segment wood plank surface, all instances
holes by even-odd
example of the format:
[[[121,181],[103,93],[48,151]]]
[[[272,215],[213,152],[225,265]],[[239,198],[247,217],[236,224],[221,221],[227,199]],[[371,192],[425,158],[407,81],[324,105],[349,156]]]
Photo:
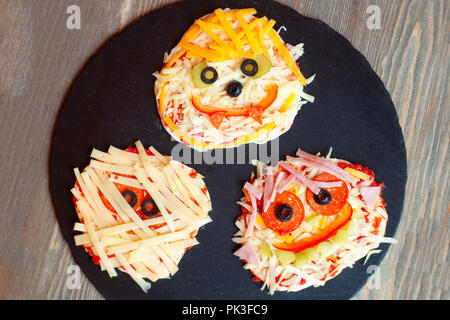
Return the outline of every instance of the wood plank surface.
[[[106,39],[143,15],[173,1],[116,0],[106,1],[74,0],[0,0],[0,142],[3,150],[0,154],[0,253],[0,299],[104,299],[82,274],[80,288],[69,289],[70,275],[67,270],[74,262],[58,227],[50,197],[48,181],[48,161],[52,131],[57,114],[66,92],[80,68]],[[405,137],[409,168],[404,213],[397,234],[398,244],[392,246],[379,271],[380,285],[374,288],[371,282],[356,295],[354,299],[450,299],[449,282],[449,232],[448,221],[450,192],[449,187],[449,106],[448,102],[449,64],[449,2],[445,0],[286,0],[281,1],[305,15],[320,19],[345,36],[366,57],[385,84],[393,99]],[[70,30],[66,28],[67,7],[74,4],[81,8],[81,30]],[[370,30],[365,23],[370,15],[366,11],[369,5],[377,5],[381,10],[380,30]]]

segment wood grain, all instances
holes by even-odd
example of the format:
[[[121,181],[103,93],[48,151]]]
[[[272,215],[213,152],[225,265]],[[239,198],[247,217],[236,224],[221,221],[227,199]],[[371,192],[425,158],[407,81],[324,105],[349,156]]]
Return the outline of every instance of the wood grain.
[[[76,74],[87,60],[106,39],[143,15],[172,1],[115,0],[102,2],[83,0],[18,0],[12,1],[0,0],[0,140],[4,151],[0,155],[0,224],[3,228],[0,234],[1,259],[0,264],[0,299],[104,299],[82,274],[80,288],[69,290],[66,284],[69,278],[68,267],[74,263],[57,224],[48,188],[48,158],[53,125],[65,94]],[[357,49],[363,53],[384,82],[393,99],[405,137],[409,168],[404,214],[397,233],[398,244],[393,245],[380,268],[380,287],[372,290],[368,284],[354,299],[450,299],[448,217],[450,208],[449,171],[449,107],[448,103],[449,63],[449,6],[447,0],[365,0],[361,1],[345,0],[280,1],[305,15],[320,19],[345,36]],[[67,7],[73,3],[81,7],[81,30],[66,29]],[[369,30],[366,25],[367,16],[366,10],[369,5],[378,5],[381,9],[381,30]]]

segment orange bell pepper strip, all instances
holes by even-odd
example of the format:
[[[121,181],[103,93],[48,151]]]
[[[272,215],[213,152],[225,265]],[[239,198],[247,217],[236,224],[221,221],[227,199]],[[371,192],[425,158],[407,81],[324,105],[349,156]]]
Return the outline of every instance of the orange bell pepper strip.
[[[348,223],[352,216],[353,212],[351,205],[347,202],[342,210],[331,223],[327,225],[325,229],[320,231],[317,233],[305,238],[289,243],[284,242],[280,243],[274,243],[273,246],[278,249],[286,251],[299,252],[312,247],[328,239],[334,235],[343,227]]]

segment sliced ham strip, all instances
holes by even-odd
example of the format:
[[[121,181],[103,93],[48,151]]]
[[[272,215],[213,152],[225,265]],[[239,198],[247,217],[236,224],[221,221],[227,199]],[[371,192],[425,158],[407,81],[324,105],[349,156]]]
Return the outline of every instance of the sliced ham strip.
[[[313,183],[317,187],[322,189],[323,188],[333,188],[342,186],[342,185],[344,182],[340,180],[338,181],[332,181],[328,182],[318,181],[311,181],[311,183]],[[349,189],[350,191],[350,188]]]
[[[307,165],[312,166],[319,169],[327,172],[334,175],[342,180],[346,180],[355,185],[358,181],[358,179],[354,177],[346,171],[334,163],[324,158],[309,154],[309,153],[305,152],[298,148],[296,155],[302,159],[298,160],[307,160]]]
[[[286,174],[285,172],[280,171],[278,174],[274,184],[273,188],[269,201],[269,203],[271,203],[273,202],[275,198],[277,193],[278,193],[278,187],[280,184],[282,180]]]
[[[244,238],[246,238],[250,236],[253,232],[254,227],[256,219],[257,211],[257,205],[255,196],[252,194],[248,194],[250,195],[252,208],[251,213],[249,217],[248,223],[246,231],[244,235]]]
[[[278,188],[277,192],[280,193],[284,192],[288,187],[289,189],[290,184],[296,180],[295,175],[291,174],[282,182],[281,182]]]
[[[372,183],[374,180],[373,176],[370,180],[366,181],[362,181],[357,185],[360,187],[369,187]]]
[[[264,190],[263,199],[263,211],[267,211],[268,207],[269,207],[270,201],[269,202],[274,186],[274,176],[273,171],[271,167],[268,167],[267,174],[266,174]]]
[[[263,194],[263,193],[250,183],[248,182],[246,182],[244,186],[244,188],[248,191],[249,195],[254,195],[255,198],[259,200],[260,200]]]
[[[286,162],[282,161],[278,163],[280,164],[279,165],[290,173],[295,176],[296,180],[303,185],[304,185],[310,189],[310,190],[316,194],[320,192],[320,188],[315,185],[312,181],[308,179],[301,173],[291,166]]]
[[[244,260],[249,263],[259,266],[260,261],[259,256],[256,250],[252,244],[248,242],[236,251],[235,250],[234,255],[238,256],[241,260]]]
[[[369,210],[373,210],[375,207],[376,202],[381,191],[381,186],[378,186],[374,187],[360,187],[360,191],[361,195]]]
[[[283,162],[283,161],[279,163],[280,166],[295,176],[296,180],[303,185],[304,185],[317,195],[320,191],[320,189],[328,188],[339,187],[342,185],[342,181],[334,181],[330,182],[320,181],[314,181],[310,180],[304,176],[301,172],[298,171],[287,163],[288,162]]]

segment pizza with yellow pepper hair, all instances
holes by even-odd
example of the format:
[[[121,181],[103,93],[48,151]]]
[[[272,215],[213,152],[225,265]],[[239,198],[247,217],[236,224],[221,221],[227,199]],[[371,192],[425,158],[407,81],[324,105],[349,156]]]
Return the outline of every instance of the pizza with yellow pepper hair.
[[[193,25],[183,36],[179,42],[164,59],[164,66],[160,72],[156,72],[155,93],[159,113],[165,128],[174,139],[200,151],[217,148],[233,147],[252,142],[265,143],[276,138],[290,129],[297,114],[303,104],[314,101],[314,97],[303,91],[304,87],[314,80],[314,76],[305,79],[296,61],[303,53],[303,44],[294,45],[286,44],[274,28],[275,21],[266,17],[256,17],[256,10],[252,8],[243,9],[217,9],[212,13],[197,19]]]

